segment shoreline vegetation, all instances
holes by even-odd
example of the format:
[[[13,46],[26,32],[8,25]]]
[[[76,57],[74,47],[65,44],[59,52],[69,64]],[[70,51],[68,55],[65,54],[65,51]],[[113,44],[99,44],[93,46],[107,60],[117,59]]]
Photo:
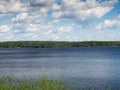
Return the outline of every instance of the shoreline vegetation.
[[[74,42],[60,41],[11,41],[7,42],[0,42],[0,48],[64,48],[79,47],[119,47],[120,45],[120,41],[90,41],[78,42]]]
[[[64,81],[59,80],[49,79],[44,77],[37,80],[27,79],[17,79],[9,77],[4,77],[0,78],[0,90],[98,90],[98,88],[91,87],[87,87],[87,86],[83,88],[81,85],[78,89],[77,89],[73,87],[71,87],[65,83],[64,82]],[[110,86],[111,85],[108,85],[106,86],[99,90],[112,90]]]
[[[46,78],[41,78],[37,80],[27,79],[23,78],[25,79],[17,79],[9,77],[2,77],[0,80],[0,90],[70,90],[70,88],[63,82],[58,80],[54,80]]]

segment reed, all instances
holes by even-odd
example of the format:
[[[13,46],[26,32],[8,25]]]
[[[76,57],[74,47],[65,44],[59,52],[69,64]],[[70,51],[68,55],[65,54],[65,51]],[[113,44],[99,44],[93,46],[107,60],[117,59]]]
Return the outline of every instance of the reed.
[[[9,77],[4,77],[0,79],[0,90],[70,90],[70,89],[64,82],[57,80],[51,80],[47,78],[41,78],[38,80],[31,80],[23,79],[25,80],[21,79],[23,80],[17,79],[16,79]]]
[[[68,86],[69,85],[66,85],[63,81],[59,80],[55,80],[49,79],[44,77],[37,80],[23,79],[17,79],[10,77],[2,77],[0,80],[0,90],[100,90],[93,87],[87,87],[89,88],[84,87],[84,88],[80,86],[80,87],[79,89],[75,89],[73,86],[73,88]],[[111,85],[107,85],[103,90],[112,90],[110,86]]]

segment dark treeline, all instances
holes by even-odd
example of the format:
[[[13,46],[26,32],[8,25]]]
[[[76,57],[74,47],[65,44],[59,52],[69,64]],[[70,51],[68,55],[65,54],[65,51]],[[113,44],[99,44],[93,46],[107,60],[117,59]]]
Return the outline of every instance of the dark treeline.
[[[15,42],[12,41],[10,42],[0,42],[0,48],[62,48],[77,47],[100,47],[98,46],[104,47],[109,46],[113,47],[116,46],[120,46],[120,41],[92,41],[78,42],[67,42],[57,41],[59,42],[55,41],[13,41]]]

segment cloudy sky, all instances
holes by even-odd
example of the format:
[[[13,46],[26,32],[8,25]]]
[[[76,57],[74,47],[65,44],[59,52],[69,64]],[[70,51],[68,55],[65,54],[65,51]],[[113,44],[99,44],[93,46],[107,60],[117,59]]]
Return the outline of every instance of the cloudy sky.
[[[120,41],[120,1],[118,0],[0,0],[0,41],[23,41],[27,40],[54,41]]]

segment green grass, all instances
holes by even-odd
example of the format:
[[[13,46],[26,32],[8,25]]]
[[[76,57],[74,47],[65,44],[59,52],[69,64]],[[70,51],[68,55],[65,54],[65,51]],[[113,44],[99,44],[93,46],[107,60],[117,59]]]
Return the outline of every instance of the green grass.
[[[70,89],[64,82],[57,80],[51,80],[46,78],[42,78],[38,80],[34,81],[36,80],[25,80],[27,79],[22,80],[18,79],[20,80],[17,79],[14,79],[10,77],[2,77],[4,78],[0,79],[0,90],[70,90]]]
[[[54,80],[46,78],[41,78],[37,80],[20,79],[16,79],[9,77],[2,77],[0,80],[0,90],[76,90],[76,89],[75,88],[71,88],[62,81],[58,80]],[[99,90],[94,88],[95,87],[84,88],[82,87],[78,89],[77,90]],[[102,90],[111,90],[111,89],[110,85],[108,85]]]

